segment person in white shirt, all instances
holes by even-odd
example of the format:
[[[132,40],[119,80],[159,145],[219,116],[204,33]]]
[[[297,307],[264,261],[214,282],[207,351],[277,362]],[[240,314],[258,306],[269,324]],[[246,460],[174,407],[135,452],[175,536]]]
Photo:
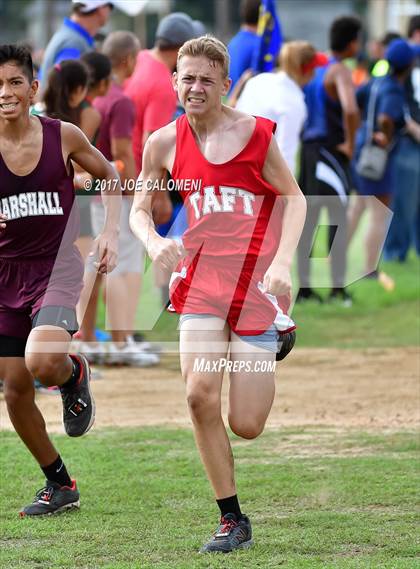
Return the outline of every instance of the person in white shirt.
[[[292,173],[295,173],[296,157],[300,139],[300,135],[307,115],[307,111],[302,87],[311,80],[316,67],[326,65],[328,59],[324,54],[317,52],[310,43],[303,41],[292,41],[284,44],[279,55],[279,61],[280,69],[273,73],[262,73],[251,78],[246,83],[236,105],[236,109],[244,112],[273,120],[277,123],[275,137],[278,143],[280,150]]]

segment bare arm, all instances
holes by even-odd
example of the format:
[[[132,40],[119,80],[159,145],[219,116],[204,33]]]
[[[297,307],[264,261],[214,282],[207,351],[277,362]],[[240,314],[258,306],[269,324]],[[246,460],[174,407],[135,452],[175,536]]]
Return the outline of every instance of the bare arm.
[[[114,268],[116,263],[118,237],[121,202],[121,187],[118,175],[116,171],[99,151],[91,145],[80,129],[69,123],[61,123],[62,146],[66,161],[71,160],[97,179],[106,180],[102,194],[102,199],[105,209],[105,221],[104,228],[96,243],[99,257],[98,272],[108,272]]]
[[[377,119],[377,123],[379,130],[373,134],[374,139],[380,146],[384,147],[388,145],[391,141],[393,137],[395,130],[395,123],[391,117],[385,114],[380,114]]]
[[[148,131],[144,131],[143,133],[142,142],[143,148],[144,150],[147,142],[147,141],[151,135],[155,131],[151,131],[147,130]]]
[[[101,123],[101,116],[98,110],[92,107],[87,107],[81,111],[80,120],[80,128],[85,134],[89,141],[93,141]]]
[[[277,295],[290,293],[291,287],[290,269],[304,225],[306,213],[306,200],[279,151],[276,140],[272,137],[262,173],[265,180],[278,190],[285,205],[282,221],[282,234],[277,252],[264,278],[264,285],[266,290],[271,293]]]
[[[158,192],[154,192],[152,202],[152,216],[154,220],[157,224],[161,224],[166,223],[170,220],[172,213],[173,209],[171,201],[169,197],[168,192],[164,191],[160,191]],[[148,140],[154,131],[147,130],[143,134],[143,148],[145,149]],[[167,177],[166,172],[164,176],[166,183]]]
[[[354,149],[355,135],[360,123],[360,117],[355,94],[355,89],[352,80],[350,71],[341,65],[335,71],[334,77],[337,95],[343,111],[343,117],[345,136],[345,140],[340,149],[351,159]]]
[[[157,261],[163,268],[172,270],[181,255],[181,250],[175,241],[160,236],[156,231],[152,215],[153,201],[153,192],[147,190],[154,186],[155,182],[164,180],[166,171],[166,148],[160,139],[159,132],[147,139],[143,154],[142,169],[138,182],[130,217],[130,225],[133,232],[142,242],[152,261]]]

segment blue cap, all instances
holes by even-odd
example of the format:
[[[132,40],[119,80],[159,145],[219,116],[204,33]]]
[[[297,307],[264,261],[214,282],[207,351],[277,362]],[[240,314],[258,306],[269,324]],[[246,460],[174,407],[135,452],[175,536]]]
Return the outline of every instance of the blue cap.
[[[385,53],[385,57],[388,61],[391,67],[396,70],[400,70],[410,66],[415,58],[420,54],[420,50],[419,46],[411,46],[405,39],[394,39],[388,46]]]

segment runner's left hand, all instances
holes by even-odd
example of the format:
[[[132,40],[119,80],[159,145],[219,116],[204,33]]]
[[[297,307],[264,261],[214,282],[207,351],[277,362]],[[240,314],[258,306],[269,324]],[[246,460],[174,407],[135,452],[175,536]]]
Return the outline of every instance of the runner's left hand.
[[[272,264],[265,273],[263,281],[263,292],[271,294],[275,296],[291,295],[292,286],[289,266],[284,265]]]

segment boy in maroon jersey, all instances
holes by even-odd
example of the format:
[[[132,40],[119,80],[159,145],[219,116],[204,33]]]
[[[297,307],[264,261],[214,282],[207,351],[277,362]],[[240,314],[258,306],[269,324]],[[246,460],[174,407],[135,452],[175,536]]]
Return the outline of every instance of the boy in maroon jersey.
[[[38,88],[38,82],[34,80],[31,56],[26,49],[12,45],[0,45],[0,376],[4,381],[4,395],[10,417],[16,431],[39,464],[46,478],[46,486],[37,493],[33,503],[22,509],[21,516],[49,514],[79,506],[79,494],[75,480],[71,480],[61,458],[48,437],[44,420],[34,400],[33,377],[37,377],[45,386],[59,385],[62,397],[64,427],[69,436],[81,436],[90,429],[94,421],[95,409],[89,383],[91,374],[86,359],[80,355],[67,355],[72,333],[77,329],[75,308],[82,285],[83,263],[74,243],[78,235],[78,213],[74,205],[72,160],[96,178],[114,181],[118,175],[100,153],[90,145],[83,133],[74,125],[49,118],[30,116],[29,109]],[[107,216],[103,232],[96,241],[97,265],[99,272],[104,273],[113,269],[116,263],[119,210],[119,200],[104,194]],[[120,195],[121,190],[117,182],[115,194]]]
[[[275,126],[271,121],[250,116],[222,105],[222,96],[229,92],[228,56],[225,46],[217,39],[205,36],[185,43],[180,49],[174,85],[187,114],[151,135],[146,144],[139,190],[136,194],[131,217],[132,228],[145,246],[151,259],[167,270],[176,268],[171,280],[170,298],[176,312],[180,313],[180,336],[181,370],[186,382],[187,398],[197,445],[221,513],[221,523],[211,540],[202,547],[203,552],[230,551],[252,545],[252,532],[249,520],[241,511],[236,492],[232,452],[221,414],[221,389],[224,369],[230,372],[229,409],[229,425],[236,434],[247,439],[255,438],[262,432],[274,398],[274,368],[279,330],[290,334],[295,326],[287,314],[291,287],[290,266],[303,226],[306,208],[305,199],[280,154],[273,133]],[[183,246],[170,239],[160,237],[155,230],[151,215],[153,189],[160,186],[166,170],[172,173],[173,184],[178,184],[187,212],[189,226],[183,237]]]

